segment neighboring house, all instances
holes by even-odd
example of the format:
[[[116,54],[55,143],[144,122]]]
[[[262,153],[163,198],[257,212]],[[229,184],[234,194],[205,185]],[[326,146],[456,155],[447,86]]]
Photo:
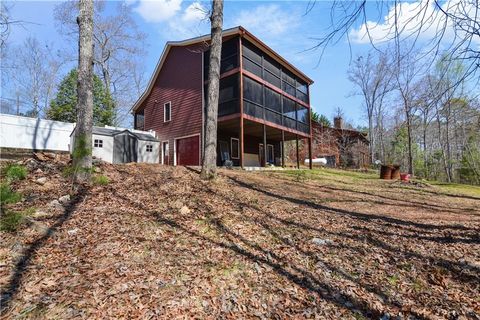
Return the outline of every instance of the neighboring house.
[[[123,163],[136,162],[159,163],[159,151],[160,143],[155,137],[155,132],[141,132],[137,130],[132,130],[121,128],[107,127],[93,127],[92,134],[92,155],[97,158],[110,163]],[[70,136],[70,149],[74,144],[74,129]]]
[[[241,26],[223,31],[220,90],[218,117],[218,165],[224,165],[228,159],[235,166],[264,166],[269,163],[279,166],[285,163],[284,141],[306,139],[311,147],[309,88],[313,81]],[[167,43],[146,89],[132,109],[135,119],[135,129],[154,130],[161,141],[160,163],[175,165],[200,165],[205,121],[205,96],[208,73],[208,43],[210,39],[209,35],[183,41]]]
[[[369,146],[369,141],[364,133],[356,130],[343,128],[343,121],[341,117],[334,117],[334,127],[326,127],[316,122],[312,122],[312,132],[313,136],[312,149],[313,158],[325,158],[327,161],[327,166],[333,167],[364,168],[370,165]]]

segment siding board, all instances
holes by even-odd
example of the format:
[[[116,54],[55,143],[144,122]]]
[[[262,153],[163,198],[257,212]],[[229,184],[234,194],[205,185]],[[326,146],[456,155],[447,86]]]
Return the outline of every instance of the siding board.
[[[202,88],[203,84],[202,73],[202,48],[198,45],[194,45],[183,47],[172,47],[170,50],[160,73],[149,96],[147,97],[139,110],[144,110],[145,120],[145,130],[156,130],[159,140],[164,141],[169,141],[169,164],[172,165],[174,157],[173,152],[174,139],[195,134],[201,134],[202,128]],[[171,121],[164,123],[164,104],[171,101]]]

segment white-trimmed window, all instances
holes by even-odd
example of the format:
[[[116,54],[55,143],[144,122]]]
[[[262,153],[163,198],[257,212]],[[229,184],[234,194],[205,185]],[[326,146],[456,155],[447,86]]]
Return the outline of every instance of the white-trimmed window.
[[[164,104],[164,122],[168,122],[171,121],[171,102],[168,102]]]
[[[231,138],[231,158],[234,159],[239,159],[240,155],[240,146],[239,139],[235,138]]]
[[[94,139],[94,147],[97,148],[103,148],[103,140],[99,139]]]
[[[153,145],[146,145],[146,152],[153,152]]]

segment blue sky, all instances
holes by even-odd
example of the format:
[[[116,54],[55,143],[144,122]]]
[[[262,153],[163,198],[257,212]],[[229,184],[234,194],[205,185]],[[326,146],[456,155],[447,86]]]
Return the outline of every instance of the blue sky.
[[[335,108],[340,107],[344,110],[347,119],[355,125],[365,125],[365,117],[362,111],[360,97],[352,95],[354,89],[347,78],[347,71],[352,58],[359,54],[365,54],[371,47],[359,37],[349,46],[346,40],[342,40],[335,45],[328,47],[320,61],[320,50],[308,50],[317,43],[314,39],[323,36],[329,24],[331,1],[317,1],[313,9],[306,14],[309,1],[226,1],[224,8],[224,28],[242,25],[287,59],[315,81],[311,89],[311,102],[315,111],[332,118]],[[140,28],[148,35],[147,42],[148,46],[145,63],[148,74],[150,76],[167,40],[179,40],[209,33],[209,21],[205,19],[199,7],[208,8],[208,2],[197,2],[177,0],[161,0],[157,1],[129,0],[134,12],[134,18]],[[13,1],[11,12],[14,19],[32,22],[23,28],[15,28],[8,39],[10,44],[20,44],[27,36],[35,36],[41,41],[53,42],[57,49],[77,44],[68,43],[57,33],[53,16],[53,8],[59,2],[33,1]],[[116,4],[110,1],[107,5],[107,12]]]

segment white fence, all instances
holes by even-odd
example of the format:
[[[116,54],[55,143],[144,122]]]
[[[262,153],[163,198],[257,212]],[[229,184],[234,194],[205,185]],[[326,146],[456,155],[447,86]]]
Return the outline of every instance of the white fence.
[[[9,148],[16,148],[40,150],[69,151],[70,135],[75,125],[74,123],[68,123],[56,121],[32,118],[4,114],[0,114],[0,147]]]

